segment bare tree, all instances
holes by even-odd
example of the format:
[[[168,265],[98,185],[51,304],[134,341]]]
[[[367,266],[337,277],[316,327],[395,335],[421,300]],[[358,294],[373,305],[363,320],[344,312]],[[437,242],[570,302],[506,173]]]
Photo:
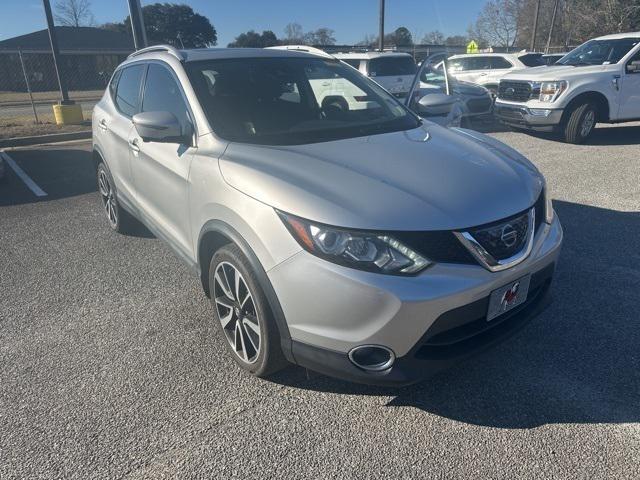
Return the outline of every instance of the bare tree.
[[[284,40],[286,43],[295,44],[303,43],[304,39],[304,32],[302,26],[298,23],[293,22],[286,25],[284,30],[285,36]]]
[[[91,4],[89,0],[58,0],[55,5],[55,19],[60,25],[77,27],[82,26],[90,26],[95,24],[95,19],[91,10]]]
[[[440,45],[444,43],[445,37],[443,33],[437,30],[426,33],[421,40],[421,44],[427,44]]]
[[[483,9],[470,33],[492,46],[507,47],[513,47],[518,36],[520,13],[523,4],[523,0],[490,0]]]
[[[334,35],[334,30],[325,27],[321,27],[314,31],[309,32],[304,35],[304,43],[311,45],[335,45],[336,41]]]

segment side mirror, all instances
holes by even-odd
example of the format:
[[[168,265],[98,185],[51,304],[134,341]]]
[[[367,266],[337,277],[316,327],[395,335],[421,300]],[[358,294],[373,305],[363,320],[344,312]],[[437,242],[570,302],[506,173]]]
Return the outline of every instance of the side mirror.
[[[142,112],[133,116],[132,120],[137,132],[144,142],[176,143],[187,144],[191,144],[191,131],[183,132],[181,125],[175,115],[166,111],[157,111],[153,112]]]
[[[640,73],[640,60],[634,60],[627,64],[626,68],[626,72],[629,73]]]
[[[449,114],[454,106],[459,100],[454,96],[441,93],[435,93],[433,94],[428,94],[420,98],[417,103],[416,107],[418,111],[419,115],[427,117],[432,116],[445,116]]]

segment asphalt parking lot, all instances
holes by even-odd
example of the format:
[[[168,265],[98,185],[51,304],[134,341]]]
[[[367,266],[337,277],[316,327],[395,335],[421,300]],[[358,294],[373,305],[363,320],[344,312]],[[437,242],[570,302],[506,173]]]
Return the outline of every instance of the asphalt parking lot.
[[[61,144],[7,152],[47,195],[38,198],[10,168],[0,190],[0,478],[374,478],[640,478],[640,123],[612,128],[599,128],[589,145],[575,146],[511,131],[491,134],[528,155],[547,177],[555,206],[565,229],[565,243],[554,285],[552,306],[512,340],[422,384],[402,389],[382,389],[349,384],[291,367],[267,382],[241,373],[214,336],[210,306],[195,277],[162,243],[144,230],[124,237],[109,231],[95,187],[88,143]]]

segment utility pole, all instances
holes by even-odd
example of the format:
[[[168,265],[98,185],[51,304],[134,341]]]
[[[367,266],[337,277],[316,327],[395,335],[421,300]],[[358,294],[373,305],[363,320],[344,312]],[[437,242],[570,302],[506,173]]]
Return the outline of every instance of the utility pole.
[[[129,11],[135,49],[138,50],[147,46],[147,40],[145,27],[140,2],[140,0],[128,0]]]
[[[557,12],[559,5],[559,0],[555,0],[550,29],[549,32],[548,38],[545,50],[545,53],[549,53],[549,50],[552,39],[552,37],[554,30],[557,13]]]
[[[381,53],[384,49],[384,26],[385,4],[385,0],[380,0],[379,21],[379,33],[378,48]]]
[[[539,12],[541,4],[541,0],[537,0],[534,19],[533,29],[531,38],[530,51],[535,51],[536,38],[538,25],[539,16]]]
[[[43,0],[48,32],[53,56],[53,60],[61,96],[61,104],[64,105],[73,103],[69,101],[68,92],[60,66],[60,57],[57,39],[49,0]]]

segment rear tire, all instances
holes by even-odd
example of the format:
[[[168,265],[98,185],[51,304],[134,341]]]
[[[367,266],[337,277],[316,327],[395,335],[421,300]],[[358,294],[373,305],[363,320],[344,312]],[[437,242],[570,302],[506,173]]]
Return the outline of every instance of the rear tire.
[[[117,193],[113,179],[109,170],[104,162],[100,162],[97,169],[97,175],[98,191],[100,195],[104,211],[111,229],[119,233],[124,234],[134,231],[137,224],[136,220],[126,211],[120,205],[117,199]]]
[[[573,144],[580,144],[584,142],[593,131],[597,120],[597,110],[596,106],[590,103],[584,103],[576,106],[568,113],[565,125],[564,124],[563,134],[565,142]]]
[[[211,259],[209,270],[209,281],[215,326],[220,338],[232,357],[241,368],[258,377],[266,377],[282,369],[288,365],[280,346],[280,333],[266,297],[258,279],[248,260],[237,245],[229,243],[216,252]]]

